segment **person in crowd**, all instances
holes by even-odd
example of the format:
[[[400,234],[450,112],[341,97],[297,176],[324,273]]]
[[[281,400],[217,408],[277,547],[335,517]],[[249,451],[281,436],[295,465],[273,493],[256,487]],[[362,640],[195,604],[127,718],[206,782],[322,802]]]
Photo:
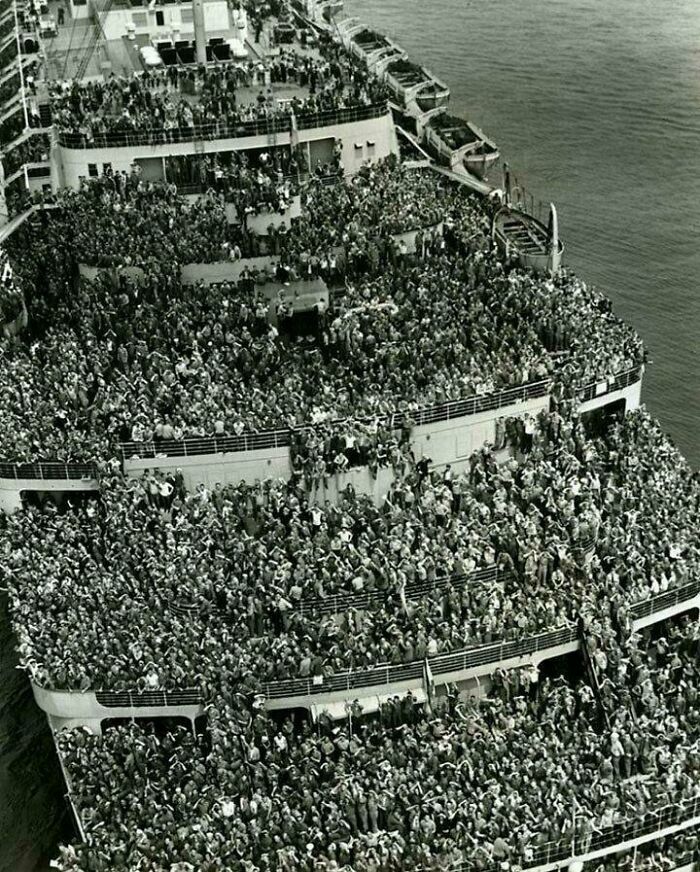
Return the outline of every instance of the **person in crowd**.
[[[6,179],[13,175],[26,163],[38,163],[48,160],[51,147],[51,142],[47,134],[37,131],[31,137],[16,145],[10,145],[3,150],[2,163]],[[17,93],[17,85],[13,92]]]

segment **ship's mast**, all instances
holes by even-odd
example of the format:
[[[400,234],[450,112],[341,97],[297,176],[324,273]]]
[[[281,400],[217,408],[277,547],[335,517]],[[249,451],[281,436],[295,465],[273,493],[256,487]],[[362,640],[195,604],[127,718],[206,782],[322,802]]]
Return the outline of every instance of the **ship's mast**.
[[[204,0],[192,0],[194,31],[197,63],[205,64],[207,59],[206,56],[206,34],[204,18]]]

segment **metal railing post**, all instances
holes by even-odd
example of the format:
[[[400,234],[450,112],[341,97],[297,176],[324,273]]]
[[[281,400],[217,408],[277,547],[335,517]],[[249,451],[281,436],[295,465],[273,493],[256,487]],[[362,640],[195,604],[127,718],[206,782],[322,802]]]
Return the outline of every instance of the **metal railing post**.
[[[22,57],[20,35],[19,20],[16,0],[13,0],[13,10],[17,51],[18,70],[20,79],[20,89],[25,125],[25,130],[30,128],[29,118],[26,95],[26,88],[25,84]]]

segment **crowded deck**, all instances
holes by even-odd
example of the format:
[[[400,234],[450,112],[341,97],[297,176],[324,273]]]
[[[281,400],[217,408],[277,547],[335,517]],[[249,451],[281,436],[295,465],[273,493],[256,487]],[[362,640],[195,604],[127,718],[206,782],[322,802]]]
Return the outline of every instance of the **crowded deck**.
[[[591,623],[588,638],[597,673],[606,683],[605,709],[601,710],[590,682],[545,678],[537,682],[527,669],[499,673],[487,698],[463,700],[451,693],[434,699],[428,711],[410,696],[387,700],[374,718],[365,719],[350,705],[347,722],[338,727],[321,718],[315,728],[296,725],[291,718],[276,720],[247,707],[244,694],[224,693],[208,710],[209,732],[206,738],[179,727],[163,735],[140,725],[115,727],[100,738],[80,730],[61,732],[57,738],[73,788],[75,805],[87,821],[88,842],[62,854],[62,869],[81,869],[94,862],[153,869],[165,858],[173,864],[195,862],[199,870],[264,869],[494,869],[510,864],[546,870],[609,845],[645,841],[660,828],[676,834],[698,819],[697,765],[697,747],[698,628],[692,620],[665,626],[664,638],[647,635],[621,642],[615,626],[604,620]],[[193,820],[207,820],[207,826],[193,826]],[[143,833],[144,813],[150,824]]]
[[[693,540],[694,517],[700,497],[697,481],[652,421],[642,413],[631,414],[601,440],[588,436],[580,419],[565,420],[558,413],[542,419],[533,438],[516,419],[509,422],[503,439],[514,455],[501,465],[486,449],[472,458],[468,475],[430,473],[399,447],[392,459],[398,478],[380,508],[361,496],[346,495],[338,505],[319,505],[307,496],[309,480],[303,471],[290,483],[271,482],[186,494],[180,479],[155,475],[142,482],[102,476],[100,502],[56,513],[30,509],[12,516],[6,528],[3,562],[8,568],[12,608],[25,663],[35,684],[57,690],[201,688],[204,698],[217,683],[221,663],[231,664],[240,682],[329,677],[338,672],[406,663],[495,642],[522,641],[539,633],[576,628],[578,617],[614,599],[617,621],[647,599],[697,581],[700,552]],[[635,531],[627,530],[625,514],[634,505]]]
[[[488,210],[460,187],[430,172],[403,170],[387,162],[333,187],[312,179],[302,192],[302,215],[271,236],[259,237],[228,221],[225,202],[249,190],[253,204],[279,187],[275,171],[241,167],[226,193],[186,199],[172,187],[145,182],[137,175],[100,179],[58,197],[56,210],[29,221],[8,248],[31,244],[32,256],[21,264],[34,305],[29,317],[41,343],[11,347],[3,373],[2,454],[7,461],[89,462],[117,456],[119,443],[248,435],[285,428],[322,435],[326,422],[376,442],[391,416],[417,414],[420,409],[552,380],[557,394],[571,397],[583,385],[604,381],[643,364],[644,352],[639,338],[608,309],[599,295],[571,275],[538,278],[491,251]],[[270,306],[256,289],[269,278],[281,283],[322,279],[334,292],[327,311],[311,313],[301,333],[293,315],[270,324]],[[275,258],[271,273],[250,274],[202,293],[178,280],[178,265],[259,256],[263,250]],[[80,263],[105,268],[66,299],[64,289]],[[48,286],[39,292],[35,280],[49,260],[54,265]],[[397,236],[416,233],[412,254]],[[60,240],[69,237],[74,244],[56,260]],[[110,269],[125,269],[116,285]],[[59,398],[60,420],[56,416],[52,395]],[[123,312],[136,316],[124,324]],[[141,271],[132,279],[126,268]],[[142,354],[149,345],[157,354]]]
[[[94,56],[73,55],[62,23],[43,79],[25,81],[26,44],[4,19],[0,0],[0,60],[7,212],[21,219],[7,231],[0,287],[0,486],[16,492],[15,512],[0,513],[0,586],[7,590],[19,661],[50,721],[76,821],[76,839],[52,863],[63,872],[244,872],[555,869],[576,863],[623,872],[696,859],[699,820],[700,480],[638,399],[647,354],[639,336],[615,314],[607,297],[570,272],[525,261],[531,232],[544,259],[555,233],[497,198],[475,196],[470,174],[484,175],[499,153],[493,141],[444,109],[450,90],[390,39],[364,25],[326,26],[297,5],[244,3],[220,10],[241,43],[214,36],[200,65],[192,41],[110,36],[109,3],[78,28],[87,38],[104,30],[101,63],[123,64],[102,77]],[[378,151],[371,130],[360,143],[327,136],[315,152],[298,132],[388,118],[388,96],[414,115],[416,135],[446,172]],[[54,173],[59,150],[105,154],[79,183],[30,188],[30,170]],[[44,9],[21,15],[31,35],[53,28]],[[517,213],[520,251],[505,238],[507,217]],[[134,152],[125,166],[106,160],[110,150]]]
[[[61,145],[71,148],[117,147],[142,141],[180,142],[198,138],[223,138],[270,131],[285,132],[293,125],[320,126],[318,119],[348,110],[375,107],[382,109],[387,96],[380,82],[330,42],[324,42],[319,50],[283,47],[275,54],[254,61],[226,64],[211,68],[171,66],[147,70],[129,77],[114,77],[105,82],[53,83],[49,90],[52,118]]]

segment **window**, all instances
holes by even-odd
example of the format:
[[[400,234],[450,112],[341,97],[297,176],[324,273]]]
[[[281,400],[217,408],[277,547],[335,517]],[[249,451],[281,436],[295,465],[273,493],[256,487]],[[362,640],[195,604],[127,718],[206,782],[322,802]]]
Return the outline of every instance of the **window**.
[[[98,176],[98,174],[97,165],[93,163],[89,163],[88,166],[88,173],[89,177],[94,178]]]
[[[143,28],[147,27],[148,22],[147,13],[143,12],[132,12],[132,19],[134,27],[139,28]]]
[[[367,153],[368,157],[374,156],[376,143],[372,140],[368,140],[367,143]]]
[[[159,26],[164,26],[165,22],[164,18],[164,14],[162,10],[157,10],[156,13],[156,24]]]
[[[193,11],[191,6],[185,6],[180,9],[181,21],[183,23],[189,23],[193,22]]]

